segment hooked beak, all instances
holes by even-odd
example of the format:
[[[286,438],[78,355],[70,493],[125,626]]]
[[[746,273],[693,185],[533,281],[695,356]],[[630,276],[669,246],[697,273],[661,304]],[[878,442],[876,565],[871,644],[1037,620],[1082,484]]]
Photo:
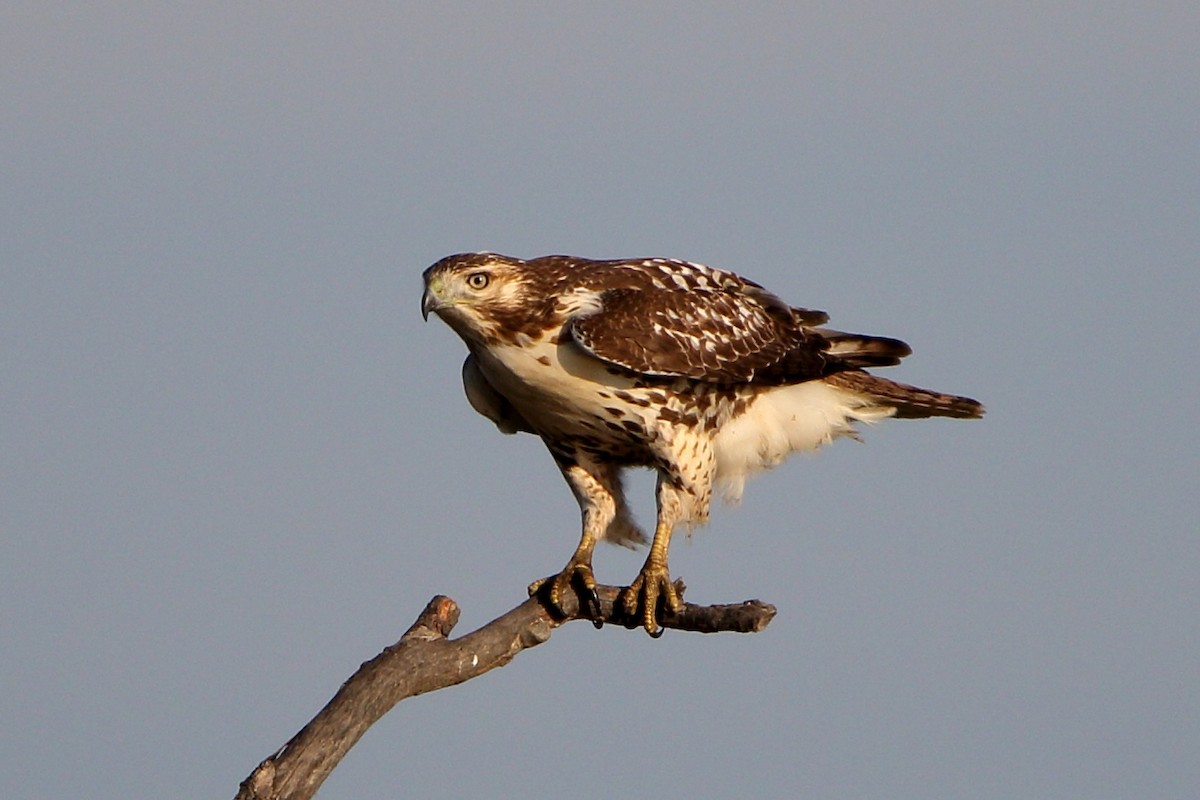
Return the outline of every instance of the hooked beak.
[[[427,322],[430,312],[436,312],[441,305],[440,301],[432,295],[428,287],[426,287],[421,300],[421,311],[423,319]]]

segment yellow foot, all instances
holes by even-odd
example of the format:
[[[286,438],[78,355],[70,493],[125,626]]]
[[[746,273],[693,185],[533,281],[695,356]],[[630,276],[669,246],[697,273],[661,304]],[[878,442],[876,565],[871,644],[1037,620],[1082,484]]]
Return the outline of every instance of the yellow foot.
[[[601,606],[591,565],[585,560],[573,558],[558,575],[551,578],[540,579],[530,584],[528,590],[530,596],[536,595],[549,580],[548,598],[552,608],[563,614],[562,599],[563,594],[571,589],[573,582],[579,588],[585,612],[591,617],[596,627],[601,627]]]
[[[631,616],[637,616],[640,608],[643,627],[650,636],[657,638],[664,632],[657,624],[657,611],[660,600],[665,610],[675,613],[683,609],[683,603],[671,579],[666,565],[657,566],[646,564],[637,577],[625,591],[623,595],[624,611]]]

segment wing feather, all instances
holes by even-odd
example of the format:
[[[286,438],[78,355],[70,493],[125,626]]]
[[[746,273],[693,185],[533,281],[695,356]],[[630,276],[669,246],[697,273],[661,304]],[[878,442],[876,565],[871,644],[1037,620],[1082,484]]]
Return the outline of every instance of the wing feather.
[[[578,346],[595,357],[628,370],[654,377],[683,377],[717,383],[742,383],[751,381],[784,382],[818,377],[826,372],[828,343],[818,333],[804,326],[801,320],[824,320],[823,313],[791,308],[762,288],[748,282],[742,287],[709,289],[659,287],[635,288],[626,286],[602,292],[599,303],[567,320],[566,330]]]
[[[469,403],[475,411],[491,420],[502,433],[513,434],[519,432],[533,432],[533,428],[508,400],[495,389],[483,374],[479,367],[474,355],[467,355],[462,367],[462,375],[465,393]]]

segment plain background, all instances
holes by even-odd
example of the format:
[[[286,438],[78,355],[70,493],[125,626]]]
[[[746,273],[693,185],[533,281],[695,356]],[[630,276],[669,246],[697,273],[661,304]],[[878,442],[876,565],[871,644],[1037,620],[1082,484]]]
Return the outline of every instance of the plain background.
[[[711,263],[753,277],[795,304],[830,311],[835,327],[906,338],[917,353],[889,376],[984,400],[984,422],[890,422],[750,483],[744,504],[675,546],[671,563],[696,603],[765,598],[780,611],[758,636],[645,635],[575,623],[507,667],[463,686],[404,703],[371,730],[323,788],[322,798],[427,797],[1197,798],[1200,794],[1200,570],[1197,406],[1200,278],[1200,17],[1195,3],[575,3],[13,3],[0,12],[0,625],[0,797],[232,797],[240,780],[314,714],[361,662],[395,639],[436,592],[458,600],[465,633],[520,602],[526,582],[561,568],[577,541],[577,507],[535,438],[502,436],[465,404],[457,376],[464,349],[445,325],[419,319],[420,270],[447,253],[485,248],[526,258],[555,251],[595,257],[670,256]],[[628,582],[642,555],[605,548],[596,559],[601,581]],[[652,513],[650,475],[632,482],[642,520]]]

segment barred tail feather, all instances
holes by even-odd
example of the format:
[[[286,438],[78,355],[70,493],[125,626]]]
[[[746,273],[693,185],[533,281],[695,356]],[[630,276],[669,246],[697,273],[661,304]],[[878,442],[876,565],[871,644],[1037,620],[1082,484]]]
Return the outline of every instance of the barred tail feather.
[[[983,405],[972,398],[936,392],[897,382],[861,371],[847,371],[828,376],[824,380],[832,385],[870,398],[879,404],[894,408],[896,418],[915,419],[934,417],[969,418],[981,418],[985,411]]]

